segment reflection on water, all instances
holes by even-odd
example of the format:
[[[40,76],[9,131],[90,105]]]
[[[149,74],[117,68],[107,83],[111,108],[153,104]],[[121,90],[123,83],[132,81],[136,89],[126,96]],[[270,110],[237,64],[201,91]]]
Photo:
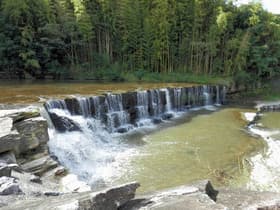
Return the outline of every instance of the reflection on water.
[[[244,159],[253,152],[260,149],[263,145],[262,141],[258,141],[254,138],[249,136],[242,128],[246,123],[241,116],[242,109],[229,108],[209,114],[199,115],[195,117],[190,121],[174,127],[170,127],[151,134],[147,135],[142,138],[146,143],[144,146],[140,146],[138,154],[131,162],[130,169],[127,173],[121,180],[126,181],[136,180],[140,182],[142,186],[140,191],[151,191],[180,185],[197,180],[210,178],[215,184],[224,185],[233,184],[231,185],[245,184],[248,177],[248,171]]]
[[[168,87],[187,87],[193,85],[189,83],[107,83],[85,82],[48,82],[24,83],[15,81],[11,83],[0,81],[0,103],[31,103],[38,102],[43,99],[52,97],[57,98],[64,97],[68,95],[98,95],[102,94],[106,92],[122,92],[131,91],[139,89],[150,89]]]
[[[265,113],[261,119],[260,122],[264,127],[269,129],[272,130],[280,130],[280,112],[272,112],[270,113]],[[280,134],[275,134],[272,136],[276,139],[280,140]]]

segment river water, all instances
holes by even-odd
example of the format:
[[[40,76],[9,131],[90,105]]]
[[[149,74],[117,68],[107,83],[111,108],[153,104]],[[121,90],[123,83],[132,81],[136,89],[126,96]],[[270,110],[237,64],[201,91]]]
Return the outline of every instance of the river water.
[[[6,82],[0,81],[0,104],[6,103],[13,104],[24,104],[40,102],[50,98],[63,98],[70,95],[100,95],[109,92],[125,92],[135,90],[156,89],[154,88],[175,87],[180,86],[187,87],[193,85],[189,83],[128,83],[104,83],[82,82],[76,82],[72,81],[64,82],[51,82],[46,81],[26,82],[22,81],[14,82]]]
[[[204,179],[211,179],[215,185],[223,186],[246,187],[253,189],[275,189],[269,187],[274,180],[275,174],[266,181],[256,175],[261,167],[269,163],[263,161],[270,147],[269,143],[262,138],[250,135],[246,128],[247,122],[243,113],[254,112],[252,108],[231,107],[223,106],[209,106],[184,113],[179,113],[175,119],[169,120],[160,125],[150,125],[136,130],[127,134],[111,134],[103,131],[97,122],[73,115],[73,119],[80,123],[91,127],[91,131],[59,134],[50,129],[50,149],[69,170],[91,185],[95,189],[131,181],[139,181],[141,185],[140,192],[148,192],[189,183],[193,181]],[[134,90],[141,90],[168,87],[187,87],[193,84],[186,84],[112,83],[101,84],[82,83],[74,82],[70,83],[14,84],[0,83],[0,104],[31,104],[45,101],[51,98],[63,98],[70,95],[81,95],[85,96],[102,94],[106,92],[124,92]],[[279,114],[265,114],[261,122],[264,127],[274,130],[280,129],[279,120]],[[276,166],[266,170],[272,169],[278,173]],[[279,160],[275,158],[269,161]]]
[[[242,117],[242,113],[249,110],[237,108],[224,108],[211,113],[201,110],[184,117],[187,121],[141,137],[145,144],[138,148],[139,152],[130,163],[130,171],[126,175],[127,180],[135,179],[140,181],[143,191],[151,191],[185,184],[196,180],[205,179],[211,179],[216,185],[241,186],[247,182],[249,177],[249,169],[244,160],[264,146],[262,141],[257,140],[246,133],[244,128],[246,123]]]

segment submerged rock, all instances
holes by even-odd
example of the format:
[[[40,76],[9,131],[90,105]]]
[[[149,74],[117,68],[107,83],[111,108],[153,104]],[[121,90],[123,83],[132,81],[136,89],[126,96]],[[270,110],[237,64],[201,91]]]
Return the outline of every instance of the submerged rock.
[[[49,115],[55,128],[58,132],[75,131],[81,131],[81,128],[72,120],[66,117],[60,116],[52,112],[49,112]]]
[[[167,120],[173,118],[173,114],[171,113],[166,113],[162,115],[162,119],[164,120]]]

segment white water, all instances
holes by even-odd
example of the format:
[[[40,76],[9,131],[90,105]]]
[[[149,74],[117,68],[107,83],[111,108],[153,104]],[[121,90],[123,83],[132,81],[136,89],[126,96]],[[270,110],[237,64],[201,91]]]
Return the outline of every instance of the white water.
[[[74,132],[58,133],[52,129],[49,130],[50,138],[49,145],[50,151],[56,155],[61,163],[70,170],[70,172],[78,175],[81,180],[85,181],[94,187],[101,185],[107,185],[124,173],[123,171],[128,160],[135,152],[134,150],[121,143],[119,138],[114,138],[114,136],[106,131],[99,120],[85,118],[82,116],[72,116],[65,110],[53,109],[52,112],[54,112],[60,116],[66,116],[78,124],[82,127],[82,132],[76,131]]]
[[[172,107],[170,95],[169,90],[167,88],[162,90],[166,93],[165,94],[166,102],[165,111],[168,113],[172,112]]]
[[[253,157],[252,157],[250,161],[252,165],[252,170],[250,176],[250,180],[247,186],[250,190],[269,191],[280,192],[280,180],[279,176],[280,172],[280,139],[275,139],[273,136],[280,133],[280,130],[271,130],[264,128],[260,125],[252,125],[248,128],[251,133],[259,136],[266,142],[267,146],[263,152],[259,153]],[[248,121],[252,121],[256,115],[253,113],[245,113],[244,115]]]

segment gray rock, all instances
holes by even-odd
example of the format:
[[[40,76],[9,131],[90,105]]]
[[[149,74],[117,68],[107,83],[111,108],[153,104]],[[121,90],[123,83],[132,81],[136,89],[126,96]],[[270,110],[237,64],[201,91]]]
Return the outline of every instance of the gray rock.
[[[10,151],[11,152],[7,152],[0,154],[0,163],[12,164],[16,164],[17,163],[16,160],[15,155],[14,153]]]
[[[19,185],[14,178],[8,177],[0,177],[0,195],[15,195],[22,194],[22,190],[20,189]]]
[[[135,196],[135,192],[139,185],[138,183],[131,183],[119,186],[111,188],[98,192],[71,193],[61,194],[58,195],[58,192],[49,191],[43,194],[46,196],[41,197],[39,193],[34,200],[33,196],[32,199],[25,199],[10,203],[8,206],[3,208],[3,210],[20,210],[24,209],[41,210],[60,210],[64,209],[73,210],[118,210],[121,205],[123,205]]]
[[[242,210],[246,209],[255,210],[262,210],[279,209],[280,205],[280,194],[271,192],[264,192],[250,191],[243,189],[219,189],[219,194],[217,198],[217,203],[219,203],[223,205],[228,207],[229,210]]]
[[[10,164],[8,165],[11,169],[11,170],[21,173],[23,173],[23,169],[17,164]]]
[[[42,180],[40,179],[41,178],[35,175],[32,175],[30,179],[31,182],[39,184],[42,184]]]
[[[48,156],[44,156],[44,157],[37,159],[27,163],[23,164],[22,167],[23,170],[34,174],[38,176],[40,176],[46,172],[57,167],[58,165],[58,163],[52,159],[52,158]]]
[[[214,188],[209,180],[200,180],[202,181],[195,182],[190,185],[197,187],[199,190],[201,192],[208,195],[214,202],[215,200],[216,202],[219,191],[214,189]]]
[[[181,210],[188,209],[196,209],[194,210],[207,209],[213,210],[226,209],[222,204],[217,204],[214,200],[209,197],[208,193],[213,196],[214,191],[214,197],[216,200],[217,192],[208,180],[204,181],[196,182],[196,183],[184,186],[182,186],[157,192],[153,194],[140,197],[129,201],[124,205],[120,207],[120,210],[157,209],[163,210],[174,209],[183,209]]]
[[[15,147],[17,154],[23,154],[35,149],[42,145],[46,145],[49,139],[48,132],[48,126],[47,122],[43,118],[39,117],[36,118],[28,119],[14,124],[14,128],[18,131],[20,136],[20,140],[19,145]]]
[[[44,195],[47,196],[58,196],[62,194],[59,192],[44,192]]]
[[[155,118],[152,120],[154,124],[158,124],[162,123],[162,119],[160,118]]]
[[[59,116],[56,114],[52,112],[49,112],[50,119],[51,119],[53,124],[55,128],[58,132],[63,132],[61,133],[68,131],[81,131],[81,128],[72,120],[66,117]]]
[[[11,171],[12,171],[10,167],[8,165],[4,164],[0,164],[0,177],[6,176],[4,177],[10,177],[11,175]]]
[[[14,150],[15,146],[19,145],[20,139],[20,137],[17,131],[12,131],[11,129],[10,133],[7,134],[0,137],[0,153],[2,153],[12,151]]]
[[[9,115],[13,120],[13,122],[14,124],[28,119],[40,117],[40,113],[36,110],[28,112],[21,112]]]
[[[127,202],[133,198],[134,198],[136,189],[141,185],[138,183],[132,183],[130,184],[124,185],[114,188],[106,190],[101,192],[93,193],[90,195],[90,199],[85,199],[79,200],[79,209],[86,209],[91,210],[89,209],[108,210],[117,210],[120,206],[125,204]]]
[[[166,113],[162,115],[162,119],[165,120],[171,119],[173,116],[173,114],[171,113]]]

